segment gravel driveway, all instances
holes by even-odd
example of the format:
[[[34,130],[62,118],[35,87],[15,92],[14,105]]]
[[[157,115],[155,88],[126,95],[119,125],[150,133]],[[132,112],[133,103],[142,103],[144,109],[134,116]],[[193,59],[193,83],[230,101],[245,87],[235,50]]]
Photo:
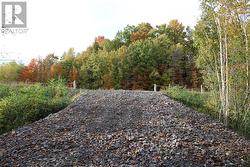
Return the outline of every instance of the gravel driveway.
[[[247,159],[250,160],[250,142],[240,137],[233,132],[225,129],[221,124],[205,115],[197,112],[179,103],[160,93],[143,91],[108,91],[99,90],[95,91],[89,91],[77,101],[58,113],[49,116],[41,120],[0,136],[0,166],[112,166],[222,166],[247,166]]]

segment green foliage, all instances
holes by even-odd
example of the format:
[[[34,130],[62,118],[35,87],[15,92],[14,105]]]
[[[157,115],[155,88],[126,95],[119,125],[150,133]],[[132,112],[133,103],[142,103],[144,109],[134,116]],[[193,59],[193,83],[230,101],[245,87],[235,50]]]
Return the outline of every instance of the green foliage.
[[[241,133],[250,136],[250,113],[250,90],[249,85],[250,81],[249,72],[249,62],[250,58],[249,49],[249,34],[250,30],[247,26],[249,23],[248,14],[249,16],[249,5],[248,1],[237,1],[229,0],[231,1],[222,0],[218,1],[214,0],[201,0],[202,15],[200,20],[197,24],[193,33],[194,41],[197,51],[196,64],[201,70],[203,77],[204,83],[208,89],[219,93],[213,93],[213,97],[214,101],[217,101],[216,110],[221,115],[220,119],[224,121],[225,125],[237,130]]]
[[[5,97],[9,96],[11,93],[11,88],[8,86],[4,84],[0,84],[0,100]]]
[[[125,28],[118,32],[113,40],[106,39],[103,35],[96,37],[93,43],[84,51],[80,53],[76,53],[72,47],[59,58],[53,54],[49,54],[45,59],[33,59],[26,68],[22,71],[21,80],[25,82],[27,81],[44,83],[48,84],[48,80],[64,78],[68,86],[72,86],[75,80],[77,87],[89,89],[96,89],[100,88],[107,89],[139,89],[152,90],[154,84],[162,86],[172,84],[180,85],[190,87],[197,87],[201,82],[197,69],[194,62],[195,48],[193,44],[192,31],[189,27],[185,28],[181,23],[176,20],[172,20],[168,24],[164,24],[154,27],[147,23],[141,23],[137,25],[127,25]]]
[[[155,42],[152,40],[146,40],[144,41],[137,41],[131,44],[128,49],[127,54],[125,58],[123,66],[124,71],[123,74],[124,74],[123,78],[127,83],[128,84],[124,87],[130,88],[130,84],[133,89],[148,89],[154,84],[152,83],[157,83],[157,79],[158,81],[160,77],[160,75],[157,68],[159,66],[160,60],[161,59],[166,56],[164,54],[160,54],[158,50],[159,49],[159,45]]]
[[[62,57],[60,62],[62,66],[62,78],[67,79],[65,80],[69,81],[70,72],[74,66],[75,54],[75,52],[73,48],[71,48],[66,52],[64,53]]]
[[[45,117],[50,114],[58,111],[64,108],[68,105],[73,94],[71,94],[69,89],[67,88],[62,80],[53,80],[49,82],[48,87],[41,86],[40,84],[30,85],[18,85],[14,86],[0,85],[0,90],[11,90],[11,93],[7,94],[7,93],[4,94],[1,92],[2,99],[0,99],[0,134],[8,131],[12,129],[35,121]]]
[[[9,82],[13,81],[17,81],[20,77],[20,74],[22,70],[25,67],[22,65],[18,64],[15,62],[11,62],[7,64],[0,64],[0,81]]]
[[[47,104],[45,99],[37,94],[37,96],[24,94],[25,95],[20,95],[10,96],[2,100],[0,104],[1,119],[0,122],[1,128],[1,132],[3,132],[12,129],[13,127],[17,127],[24,124],[33,122],[34,121],[41,117],[42,119],[42,114],[47,114],[46,108]]]
[[[159,26],[153,27],[148,23],[142,23],[135,26],[126,26],[123,30],[118,32],[114,40],[110,40],[106,39],[102,36],[97,37],[92,45],[85,51],[78,55],[73,59],[71,59],[78,71],[77,83],[81,88],[94,89],[102,88],[107,89],[113,88],[116,89],[144,89],[148,90],[152,89],[153,84],[164,85],[172,84],[183,85],[189,87],[197,87],[202,82],[197,68],[195,67],[194,58],[196,51],[193,45],[192,32],[191,28],[187,28],[187,32],[185,32],[185,27],[175,19],[168,24],[164,24]],[[65,61],[63,58],[62,63],[63,69],[67,69],[65,65]],[[71,50],[72,54],[66,53],[64,55],[74,55]],[[73,67],[70,64],[69,69]]]
[[[203,112],[210,115],[211,116],[216,119],[219,119],[219,115],[218,112],[219,108],[218,95],[219,97],[218,92],[213,91],[209,92],[205,92],[201,93],[196,91],[186,89],[182,87],[176,86],[175,87],[171,87],[166,89],[165,91],[167,95],[176,100],[179,101],[188,106],[191,107],[200,112]],[[229,121],[229,127],[237,131],[238,133],[243,135],[249,138],[250,136],[250,114],[248,112],[240,114],[237,116],[230,114]]]
[[[50,95],[53,99],[53,97],[62,97],[66,96],[68,92],[68,88],[64,85],[66,85],[64,80],[63,79],[59,79],[57,80],[53,79],[49,81],[48,86],[49,92],[52,94]]]
[[[84,63],[81,67],[80,71],[81,83],[80,81],[81,87],[89,89],[96,89],[102,86],[102,78],[101,78],[103,70],[102,72],[102,70],[101,59],[99,59],[99,56],[93,53]]]
[[[211,93],[206,92],[204,93],[196,92],[198,91],[189,90],[179,86],[176,86],[168,88],[166,90],[167,95],[177,100],[182,102],[188,106],[192,107],[193,108],[198,111],[208,113],[213,116],[215,116],[216,113],[214,112],[215,110],[214,106],[206,102],[210,101],[209,100],[211,96]]]
[[[123,31],[119,31],[116,36],[114,40],[114,41],[118,47],[123,45],[127,46],[131,43],[131,39],[132,33],[136,31],[136,27],[132,25],[131,27],[131,25],[127,25],[124,29]]]

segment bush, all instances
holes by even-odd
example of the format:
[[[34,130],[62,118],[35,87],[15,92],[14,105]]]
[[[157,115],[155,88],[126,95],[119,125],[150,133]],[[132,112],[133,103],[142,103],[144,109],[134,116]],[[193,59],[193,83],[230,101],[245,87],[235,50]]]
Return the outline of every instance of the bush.
[[[9,86],[2,84],[0,84],[0,99],[1,99],[10,95],[11,94],[11,90]]]
[[[32,96],[24,95],[18,95],[16,96],[10,96],[6,98],[0,102],[0,106],[1,118],[0,117],[1,132],[7,131],[24,124],[30,123],[38,119],[39,115],[39,111],[44,111],[44,108],[46,108],[46,100],[41,98]]]
[[[11,93],[1,93],[0,106],[0,134],[6,132],[23,125],[28,124],[35,121],[43,118],[52,113],[59,111],[67,106],[70,102],[70,92],[68,88],[64,85],[62,81],[56,81],[54,80],[49,83],[48,87],[41,86],[40,84],[30,85],[22,85],[12,86],[1,85],[0,90],[12,90]]]
[[[51,94],[50,93],[51,97],[61,97],[66,96],[68,92],[68,88],[64,85],[66,84],[64,80],[61,79],[57,80],[53,79],[49,81],[48,87]]]

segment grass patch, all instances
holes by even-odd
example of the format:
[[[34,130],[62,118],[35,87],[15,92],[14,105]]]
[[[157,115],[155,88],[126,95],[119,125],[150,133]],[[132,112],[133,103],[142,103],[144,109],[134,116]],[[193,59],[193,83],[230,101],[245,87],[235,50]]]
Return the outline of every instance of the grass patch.
[[[217,113],[215,111],[215,105],[210,102],[210,104],[208,103],[210,99],[211,93],[209,92],[203,92],[203,93],[191,90],[189,90],[179,86],[175,86],[175,87],[168,88],[164,91],[167,95],[176,100],[181,102],[186,105],[200,112],[203,112],[208,114],[212,116],[212,117],[216,117]]]
[[[171,87],[164,90],[165,93],[172,98],[183,103],[184,104],[200,112],[206,113],[215,119],[219,120],[219,115],[218,110],[219,112],[219,108],[218,106],[219,102],[216,97],[217,96],[216,92],[205,92],[203,93],[196,91],[189,90],[182,87],[176,86],[175,87]],[[250,114],[248,113],[244,118],[242,117],[238,117],[238,119],[235,119],[233,114],[230,114],[228,119],[229,121],[229,128],[234,130],[238,132],[240,135],[244,136],[249,139],[250,137]]]
[[[21,84],[17,85],[7,85],[1,84],[0,87],[0,134],[1,134],[16,128],[33,122],[43,118],[47,116],[52,113],[58,112],[64,108],[72,101],[72,97],[76,95],[80,91],[70,89],[66,87],[63,81],[59,80],[51,80],[46,88],[40,84],[30,85]]]

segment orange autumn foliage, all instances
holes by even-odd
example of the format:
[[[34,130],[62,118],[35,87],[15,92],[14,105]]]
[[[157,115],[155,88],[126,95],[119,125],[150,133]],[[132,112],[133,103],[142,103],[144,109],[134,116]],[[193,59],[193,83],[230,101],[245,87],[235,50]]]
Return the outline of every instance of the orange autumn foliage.
[[[21,81],[26,81],[35,82],[37,81],[38,69],[38,60],[36,59],[32,59],[30,63],[25,67],[21,73]]]

